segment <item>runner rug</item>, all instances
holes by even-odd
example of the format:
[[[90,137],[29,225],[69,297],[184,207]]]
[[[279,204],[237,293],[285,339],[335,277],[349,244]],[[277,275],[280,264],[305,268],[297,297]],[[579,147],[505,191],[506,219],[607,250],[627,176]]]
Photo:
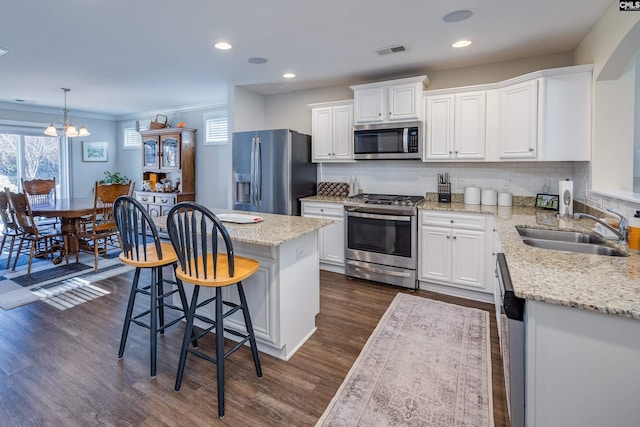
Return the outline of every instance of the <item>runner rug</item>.
[[[493,426],[489,313],[481,310],[454,305],[405,294],[398,294],[382,318],[317,425],[326,426]]]
[[[26,276],[28,259],[28,255],[21,255],[15,272],[10,269],[0,271],[0,308],[7,310],[41,300],[59,309],[63,310],[110,293],[94,284],[100,280],[130,271],[131,267],[123,265],[118,258],[120,250],[108,253],[107,258],[100,256],[99,261],[99,271],[94,273],[94,259],[93,254],[81,252],[78,265],[75,264],[75,256],[70,256],[68,266],[64,261],[58,265],[54,265],[51,260],[43,259],[34,259],[30,277]],[[4,267],[6,263],[6,252],[0,258],[0,266]]]

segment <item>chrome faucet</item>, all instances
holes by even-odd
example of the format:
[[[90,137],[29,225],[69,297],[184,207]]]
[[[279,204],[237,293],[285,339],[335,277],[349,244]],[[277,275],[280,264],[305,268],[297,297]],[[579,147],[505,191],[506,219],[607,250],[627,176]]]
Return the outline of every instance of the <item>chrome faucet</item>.
[[[599,218],[585,213],[574,213],[574,219],[579,219],[583,217],[591,219],[601,224],[606,228],[619,237],[619,243],[627,243],[628,231],[629,223],[627,219],[622,215],[610,209],[606,210],[620,217],[618,229],[616,229],[605,222]]]

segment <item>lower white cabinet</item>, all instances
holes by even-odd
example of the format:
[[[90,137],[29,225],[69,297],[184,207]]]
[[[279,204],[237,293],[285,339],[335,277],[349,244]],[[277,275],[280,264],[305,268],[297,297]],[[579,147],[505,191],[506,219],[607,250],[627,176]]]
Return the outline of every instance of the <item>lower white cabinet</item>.
[[[328,226],[319,229],[318,242],[319,246],[318,250],[321,269],[329,269],[333,271],[337,269],[327,268],[331,265],[344,268],[345,262],[345,230],[344,205],[335,203],[310,202],[302,201],[302,216],[332,220],[334,223]]]
[[[421,288],[447,292],[445,288],[452,288],[475,291],[471,293],[449,292],[455,295],[477,298],[474,292],[480,292],[487,295],[481,295],[479,299],[491,301],[493,296],[493,281],[491,280],[490,269],[493,240],[492,235],[487,236],[486,230],[488,225],[492,224],[493,218],[483,215],[421,210],[418,241],[419,245],[419,260],[418,271]],[[440,285],[434,288],[428,284]]]

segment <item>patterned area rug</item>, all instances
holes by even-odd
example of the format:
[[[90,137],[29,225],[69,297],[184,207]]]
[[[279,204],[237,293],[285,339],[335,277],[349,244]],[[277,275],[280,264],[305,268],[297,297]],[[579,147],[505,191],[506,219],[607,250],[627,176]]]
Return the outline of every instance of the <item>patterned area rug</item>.
[[[317,425],[324,426],[493,426],[489,316],[488,312],[399,293],[384,315]]]
[[[94,258],[92,254],[81,252],[78,266],[75,262],[75,257],[70,257],[68,266],[64,263],[55,266],[50,260],[42,259],[36,259],[33,264],[30,277],[26,276],[28,256],[21,255],[15,272],[8,269],[0,272],[0,308],[7,310],[41,300],[59,309],[63,310],[107,294],[107,291],[95,285],[94,282],[130,271],[133,268],[123,265],[118,258],[120,250],[108,253],[107,258],[101,256],[99,260],[99,271],[94,273]],[[0,258],[0,266],[4,267],[6,263],[6,252]]]

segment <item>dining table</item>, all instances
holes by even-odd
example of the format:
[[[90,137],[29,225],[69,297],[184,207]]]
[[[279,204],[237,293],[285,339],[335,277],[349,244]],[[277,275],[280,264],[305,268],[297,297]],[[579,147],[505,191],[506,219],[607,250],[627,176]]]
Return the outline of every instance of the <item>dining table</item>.
[[[80,227],[83,217],[90,215],[94,212],[94,197],[81,198],[60,199],[45,203],[35,204],[31,206],[31,210],[34,217],[61,218],[61,231],[67,235],[68,253],[77,254],[82,243],[79,237]]]

